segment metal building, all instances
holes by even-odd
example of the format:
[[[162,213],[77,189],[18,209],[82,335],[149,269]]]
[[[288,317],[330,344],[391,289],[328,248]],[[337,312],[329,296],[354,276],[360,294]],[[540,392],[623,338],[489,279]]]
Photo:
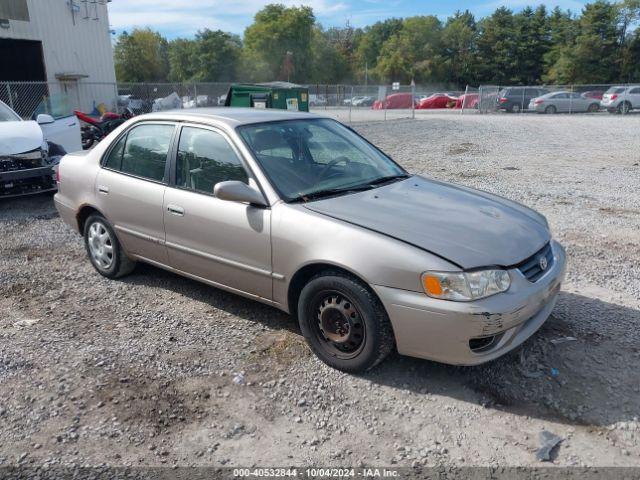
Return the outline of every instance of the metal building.
[[[108,16],[108,0],[1,0],[0,5],[0,82],[49,82],[43,86],[14,85],[10,100],[19,100],[28,95],[51,99],[57,95],[66,95],[73,104],[74,108],[91,109],[94,104],[112,102],[115,97],[115,72]],[[4,98],[8,93],[0,92]]]

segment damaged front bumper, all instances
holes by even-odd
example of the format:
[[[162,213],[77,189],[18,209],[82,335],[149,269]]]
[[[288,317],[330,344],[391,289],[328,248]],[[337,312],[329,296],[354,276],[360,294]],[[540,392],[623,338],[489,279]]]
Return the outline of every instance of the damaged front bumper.
[[[396,289],[382,286],[373,286],[388,312],[393,328],[399,353],[456,365],[476,365],[492,360],[515,348],[532,335],[546,321],[554,307],[566,270],[566,255],[562,245],[552,240],[553,264],[536,282],[531,282],[517,269],[510,269],[511,285],[508,291],[472,302],[455,302],[431,298],[422,293]]]
[[[26,153],[0,156],[0,198],[4,198],[39,193],[56,190],[55,173],[56,165],[51,163],[47,155],[47,151],[42,149],[37,149]]]

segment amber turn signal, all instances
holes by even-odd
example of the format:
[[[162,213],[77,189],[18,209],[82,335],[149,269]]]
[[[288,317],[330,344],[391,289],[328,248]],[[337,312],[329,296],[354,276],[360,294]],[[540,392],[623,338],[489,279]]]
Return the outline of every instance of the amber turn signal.
[[[443,292],[442,286],[439,279],[436,277],[427,274],[423,276],[423,281],[426,292],[434,296],[441,296]]]

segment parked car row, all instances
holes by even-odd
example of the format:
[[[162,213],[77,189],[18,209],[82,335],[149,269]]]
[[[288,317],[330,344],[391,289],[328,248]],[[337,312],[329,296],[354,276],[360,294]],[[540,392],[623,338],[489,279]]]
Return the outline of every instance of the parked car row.
[[[545,114],[596,112],[603,109],[613,114],[618,113],[627,113],[634,109],[640,109],[640,86],[614,86],[605,91],[597,90],[586,91],[581,93],[565,90],[550,91],[546,88],[532,87],[511,87],[501,90],[498,94],[496,99],[497,109],[512,113],[518,113],[523,110],[527,110]]]

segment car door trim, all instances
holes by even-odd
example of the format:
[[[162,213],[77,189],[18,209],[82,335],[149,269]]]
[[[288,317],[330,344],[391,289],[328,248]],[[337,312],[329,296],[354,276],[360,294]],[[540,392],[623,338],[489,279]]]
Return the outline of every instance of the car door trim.
[[[159,238],[152,236],[146,234],[132,229],[115,224],[114,227],[115,230],[124,233],[141,239],[149,242],[154,243],[161,245],[165,245],[165,241]]]
[[[139,255],[132,255],[133,258],[163,269],[192,279],[209,285],[219,289],[227,291],[277,307],[282,308],[281,303],[262,296],[257,295],[222,284],[184,271]]]
[[[175,243],[171,242],[165,242],[166,247],[213,261],[219,263],[237,268],[264,276],[279,280],[283,280],[285,277],[283,275],[260,268],[223,257],[211,254]]]

